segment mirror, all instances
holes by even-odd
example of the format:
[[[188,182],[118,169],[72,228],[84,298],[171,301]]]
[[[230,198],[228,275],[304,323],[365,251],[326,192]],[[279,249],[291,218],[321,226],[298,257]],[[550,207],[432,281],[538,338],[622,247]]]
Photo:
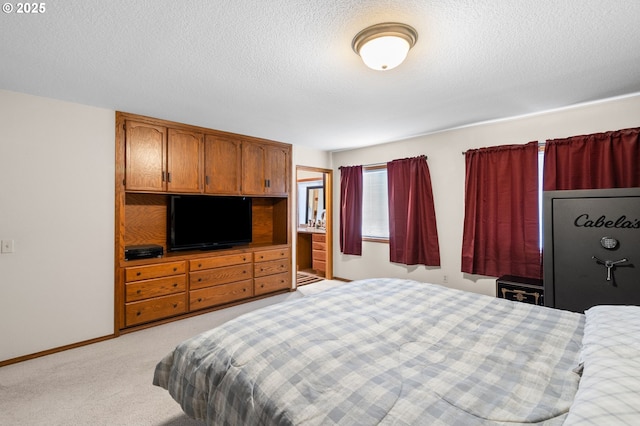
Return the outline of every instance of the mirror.
[[[308,226],[324,227],[324,213],[325,209],[324,188],[323,186],[308,186],[306,194],[306,212],[305,221]]]
[[[324,178],[323,174],[319,172],[304,171],[298,170],[297,211],[297,222],[299,227],[308,227],[309,220],[316,220],[319,213],[326,209],[326,192]],[[314,201],[317,197],[317,203]]]

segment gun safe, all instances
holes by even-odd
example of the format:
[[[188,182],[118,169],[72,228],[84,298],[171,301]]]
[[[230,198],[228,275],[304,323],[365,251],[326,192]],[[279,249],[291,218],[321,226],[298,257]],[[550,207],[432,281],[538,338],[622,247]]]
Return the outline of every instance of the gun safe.
[[[578,312],[583,312],[590,307],[603,304],[624,305],[640,305],[640,188],[622,189],[553,191],[546,191],[543,196],[544,250],[544,302],[546,306]]]

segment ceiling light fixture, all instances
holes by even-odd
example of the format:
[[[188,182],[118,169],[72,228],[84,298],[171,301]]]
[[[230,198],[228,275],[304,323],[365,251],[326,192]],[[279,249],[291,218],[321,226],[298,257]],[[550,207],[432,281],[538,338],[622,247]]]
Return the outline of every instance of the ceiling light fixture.
[[[352,42],[352,48],[362,59],[365,64],[371,69],[383,71],[393,69],[402,63],[405,59],[409,51],[415,44],[417,40],[417,33],[415,29],[405,24],[399,23],[381,23],[366,28],[358,33],[354,38]]]

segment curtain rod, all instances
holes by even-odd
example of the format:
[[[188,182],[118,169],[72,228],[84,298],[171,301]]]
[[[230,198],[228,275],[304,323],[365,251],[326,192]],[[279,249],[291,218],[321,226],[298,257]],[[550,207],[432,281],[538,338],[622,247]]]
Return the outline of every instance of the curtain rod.
[[[387,162],[383,162],[366,164],[362,165],[363,168],[374,167],[380,166],[387,165],[388,161]],[[426,160],[428,159],[427,155],[417,155],[419,156],[411,157],[406,157],[409,158],[423,158]],[[344,166],[340,166],[339,169],[340,169]],[[390,161],[394,161],[396,160],[392,160]]]
[[[538,147],[545,146],[546,144],[546,142],[538,142]],[[467,151],[462,151],[462,155],[465,155]]]

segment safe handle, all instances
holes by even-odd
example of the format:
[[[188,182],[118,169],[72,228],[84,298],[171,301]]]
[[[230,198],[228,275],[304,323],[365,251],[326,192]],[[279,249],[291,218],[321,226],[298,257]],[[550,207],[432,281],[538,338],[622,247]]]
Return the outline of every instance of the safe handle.
[[[611,271],[613,267],[617,264],[627,262],[628,260],[629,259],[625,258],[615,261],[609,260],[602,260],[595,256],[592,256],[592,260],[593,258],[597,263],[602,264],[607,268],[607,276],[606,280],[611,282]]]

